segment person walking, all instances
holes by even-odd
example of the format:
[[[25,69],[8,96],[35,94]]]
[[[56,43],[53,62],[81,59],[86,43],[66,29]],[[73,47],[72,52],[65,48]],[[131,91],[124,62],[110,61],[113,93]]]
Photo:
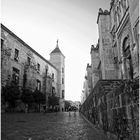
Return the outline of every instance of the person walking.
[[[69,113],[69,117],[70,115],[70,109],[71,111],[70,105],[68,109]]]
[[[43,108],[43,112],[45,115],[46,111],[46,106],[44,104]]]
[[[76,114],[76,108],[74,108],[74,117]]]
[[[57,107],[55,105],[55,116],[57,116]]]

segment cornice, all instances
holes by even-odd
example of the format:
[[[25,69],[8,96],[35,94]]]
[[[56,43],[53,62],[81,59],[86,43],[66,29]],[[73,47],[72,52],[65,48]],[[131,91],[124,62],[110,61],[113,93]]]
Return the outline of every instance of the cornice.
[[[97,24],[98,24],[100,15],[110,15],[110,11],[106,10],[103,11],[100,7],[98,14],[97,20]]]
[[[47,63],[53,67],[54,69],[58,70],[56,67],[47,60],[42,56],[38,53],[32,48],[21,39],[11,31],[1,23],[1,29],[3,29],[4,30],[16,39],[23,45],[28,48],[28,49],[34,53],[42,59]]]

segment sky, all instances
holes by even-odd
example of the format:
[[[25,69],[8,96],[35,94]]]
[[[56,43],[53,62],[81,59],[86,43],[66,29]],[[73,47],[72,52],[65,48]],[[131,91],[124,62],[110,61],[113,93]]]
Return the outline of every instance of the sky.
[[[83,87],[84,77],[86,73],[86,69],[87,63],[91,64],[90,51],[92,44],[97,44],[98,38],[98,29],[97,20],[98,12],[99,8],[105,9],[109,9],[110,5],[110,0],[1,0],[1,23],[3,24],[31,47],[48,60],[49,60],[51,51],[56,47],[56,42],[58,38],[59,40],[58,44],[61,51],[65,56],[65,99],[75,101],[81,101],[81,95]]]

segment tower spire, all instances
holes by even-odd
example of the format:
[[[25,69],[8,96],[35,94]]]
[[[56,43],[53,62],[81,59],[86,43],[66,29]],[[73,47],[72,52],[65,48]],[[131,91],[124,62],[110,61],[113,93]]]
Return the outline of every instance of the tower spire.
[[[59,40],[57,38],[56,42],[56,46],[55,49],[49,54],[55,53],[59,53],[63,55],[65,57],[62,53],[60,49],[59,48],[58,42]]]
[[[59,42],[58,38],[56,42],[57,42],[56,48],[57,46],[58,48],[58,40]]]

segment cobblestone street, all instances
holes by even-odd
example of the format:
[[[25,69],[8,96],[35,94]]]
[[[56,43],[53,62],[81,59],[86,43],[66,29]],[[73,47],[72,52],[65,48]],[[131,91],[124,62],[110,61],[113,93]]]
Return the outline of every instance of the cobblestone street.
[[[107,140],[106,136],[98,130],[92,127],[83,118],[77,111],[75,115],[73,111],[72,113],[71,111],[70,116],[68,112],[63,112],[65,113],[45,113],[47,114],[39,113],[33,113],[25,114],[21,113],[11,114],[2,114],[1,117],[1,134],[2,140]]]

